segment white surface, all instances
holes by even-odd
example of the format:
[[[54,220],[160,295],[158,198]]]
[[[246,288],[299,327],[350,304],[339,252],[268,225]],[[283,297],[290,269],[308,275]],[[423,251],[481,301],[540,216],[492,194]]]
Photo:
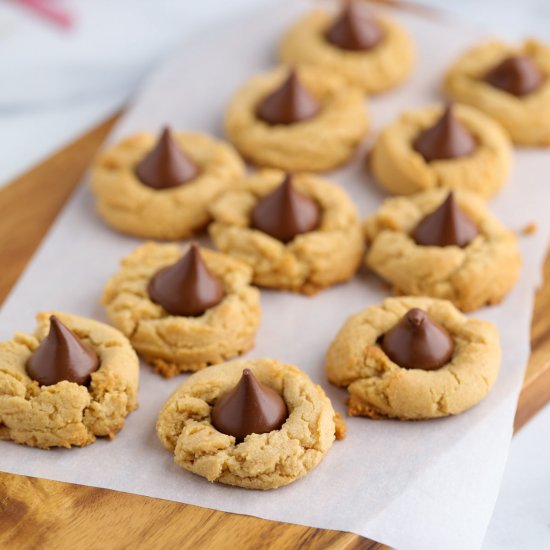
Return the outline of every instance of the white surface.
[[[74,14],[75,26],[69,30],[64,30],[42,20],[19,6],[8,1],[0,2],[0,146],[0,187],[50,154],[78,135],[121,108],[154,65],[177,44],[202,28],[206,22],[213,23],[246,9],[261,4],[267,0],[204,0],[198,1],[154,0],[57,0],[55,4]]]
[[[550,423],[550,405],[547,405],[533,420],[514,436],[498,500],[483,546],[483,550],[550,549],[550,447],[548,435]]]
[[[515,404],[528,352],[529,322],[533,288],[539,277],[538,269],[548,234],[546,176],[550,168],[548,155],[535,151],[518,153],[512,181],[492,203],[493,210],[515,230],[536,218],[540,231],[521,242],[526,265],[520,283],[502,305],[477,314],[500,324],[504,354],[503,370],[494,389],[480,405],[458,417],[423,423],[375,422],[360,418],[350,419],[348,439],[335,445],[321,465],[304,479],[278,491],[260,493],[213,485],[174,466],[170,454],[162,449],[154,433],[155,415],[178,380],[164,381],[143,367],[139,410],[130,416],[126,427],[113,442],[100,441],[86,449],[42,451],[3,444],[0,467],[8,471],[106,487],[291,522],[353,531],[401,548],[474,548],[480,545],[494,505],[508,447]],[[244,23],[188,46],[159,71],[117,131],[117,137],[141,128],[155,130],[168,120],[175,126],[218,132],[221,113],[229,94],[252,73],[269,66],[278,35],[293,17],[297,2],[288,10],[276,9],[253,28]],[[4,306],[0,316],[0,338],[9,338],[15,327],[31,330],[33,313],[38,309],[58,308],[103,319],[104,314],[97,302],[102,288],[121,256],[133,248],[137,242],[109,231],[93,214],[89,190],[81,188],[59,219],[46,242]],[[360,308],[382,300],[380,286],[360,276],[346,285],[326,291],[312,299],[283,293],[261,292],[264,317],[252,357],[273,356],[298,364],[326,389],[341,411],[346,393],[327,385],[322,368],[323,352],[345,318]],[[410,17],[403,18],[419,43],[421,63],[411,84],[372,103],[377,129],[393,119],[398,111],[434,99],[440,74],[451,58],[477,37]],[[374,210],[381,199],[372,182],[365,182],[359,161],[334,176],[352,195],[363,215]],[[101,261],[90,251],[101,251]],[[434,51],[433,43],[444,44]]]
[[[519,2],[515,0],[461,0],[457,2],[446,0],[420,0],[419,3],[444,11],[455,16],[460,20],[469,22],[481,30],[490,30],[502,37],[509,40],[522,40],[527,36],[534,36],[544,40],[550,40],[550,3],[546,0],[523,0]]]

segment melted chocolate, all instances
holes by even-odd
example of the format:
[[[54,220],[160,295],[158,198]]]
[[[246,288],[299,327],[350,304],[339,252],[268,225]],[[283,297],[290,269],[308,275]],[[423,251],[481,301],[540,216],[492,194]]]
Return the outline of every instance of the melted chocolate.
[[[275,391],[268,386],[258,381],[250,369],[244,369],[239,383],[233,388],[218,398],[211,412],[212,423],[217,430],[225,434],[233,436],[240,442],[247,436],[254,433],[258,434],[267,433],[280,428],[288,417],[288,410],[282,397]]]
[[[470,155],[476,150],[476,141],[470,133],[458,119],[454,115],[452,106],[448,105],[439,120],[431,127],[420,133],[413,143],[413,148],[428,162],[436,160],[454,159]]]
[[[136,168],[136,174],[142,183],[149,187],[159,190],[176,187],[186,183],[194,179],[198,175],[199,170],[196,164],[188,157],[175,140],[169,128],[165,128],[155,146],[139,163]]]
[[[521,55],[506,58],[485,74],[485,81],[492,86],[518,97],[522,97],[531,93],[538,89],[544,80],[544,75],[531,58]]]
[[[361,2],[353,1],[347,2],[342,12],[328,29],[325,36],[328,42],[342,49],[354,51],[365,51],[373,48],[383,40],[384,34],[381,28],[375,20],[369,16]]]
[[[313,230],[318,227],[321,215],[319,206],[314,200],[296,190],[293,184],[291,175],[287,175],[282,183],[273,191],[259,200],[252,212],[251,219],[252,226],[285,243],[293,240],[296,236]]]
[[[288,125],[313,118],[320,111],[320,104],[316,99],[302,84],[295,70],[291,70],[288,77],[282,85],[276,90],[263,99],[257,107],[257,114],[258,118],[271,125]]]
[[[454,343],[446,329],[431,319],[427,313],[415,307],[407,312],[403,318],[391,329],[383,335],[381,347],[390,359],[402,368],[411,369],[434,370],[441,368],[451,360],[454,350]]]
[[[53,314],[50,318],[50,327],[48,335],[44,339],[28,360],[26,367],[28,376],[42,385],[49,386],[64,380],[82,385],[86,385],[90,382],[91,374],[99,368],[100,362],[96,353],[84,343]]]
[[[469,218],[455,201],[453,192],[451,191],[441,205],[435,210],[422,219],[413,231],[411,236],[417,244],[425,246],[449,246],[454,245],[460,247],[465,247],[477,236],[479,232],[473,221]]]
[[[224,298],[224,289],[220,280],[208,269],[201,256],[199,248],[194,242],[187,253],[176,263],[157,272],[150,281],[148,287],[148,293],[152,301],[160,305],[171,315],[184,316],[200,316],[208,309],[218,304]]]

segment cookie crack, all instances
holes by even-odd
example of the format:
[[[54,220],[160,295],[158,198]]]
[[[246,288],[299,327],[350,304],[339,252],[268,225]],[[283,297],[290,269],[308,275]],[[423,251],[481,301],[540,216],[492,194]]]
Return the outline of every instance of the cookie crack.
[[[459,387],[462,383],[461,380],[457,373],[453,370],[449,369],[450,374],[452,375],[456,382]]]

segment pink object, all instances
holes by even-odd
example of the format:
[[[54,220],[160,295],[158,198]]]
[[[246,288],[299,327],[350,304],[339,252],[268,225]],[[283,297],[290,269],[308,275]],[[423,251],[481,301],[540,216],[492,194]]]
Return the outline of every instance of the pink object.
[[[69,29],[73,27],[74,23],[74,19],[71,14],[63,10],[52,5],[52,2],[48,0],[12,0],[15,2],[26,7],[37,15],[65,29]]]

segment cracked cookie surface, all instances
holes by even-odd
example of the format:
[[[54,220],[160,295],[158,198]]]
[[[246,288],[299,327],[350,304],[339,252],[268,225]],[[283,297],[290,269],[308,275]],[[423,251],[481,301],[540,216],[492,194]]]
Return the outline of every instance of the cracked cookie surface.
[[[232,147],[205,134],[174,132],[173,137],[189,157],[199,167],[199,174],[191,181],[174,188],[158,190],[144,185],[135,174],[136,165],[155,145],[157,136],[147,133],[140,133],[129,137],[101,154],[96,161],[92,171],[91,186],[97,198],[96,205],[99,213],[106,223],[124,233],[146,238],[169,239],[183,239],[203,228],[209,221],[207,208],[211,201],[223,191],[236,185],[244,173],[244,164]]]
[[[110,319],[130,340],[135,349],[160,373],[166,376],[173,376],[181,372],[198,370],[246,352],[254,346],[256,332],[260,321],[260,308],[259,291],[250,285],[252,273],[248,266],[224,254],[201,248],[201,255],[209,270],[222,281],[225,295],[220,303],[196,317],[171,316],[159,305],[151,301],[147,289],[149,281],[157,271],[178,261],[182,255],[182,248],[174,244],[158,244],[150,242],[140,246],[121,262],[121,269],[108,282],[103,293],[102,302]]]
[[[455,199],[461,208],[475,224],[480,233],[466,247],[450,246],[419,246],[410,235],[419,222],[428,214],[435,210],[446,198],[448,190],[434,190],[406,197],[395,197],[386,200],[377,212],[366,220],[364,225],[365,235],[370,244],[366,258],[366,265],[394,286],[397,293],[448,299],[462,311],[471,311],[486,305],[500,302],[518,280],[521,260],[516,236],[496,219],[477,195],[466,192],[455,192]]]
[[[139,364],[138,359],[128,340],[117,330],[97,321],[60,312],[46,312],[37,314],[38,326],[34,335],[19,333],[11,340],[0,343],[0,439],[12,440],[18,443],[40,448],[82,446],[92,443],[100,436],[113,437],[124,425],[125,417],[137,407],[137,395],[139,375]],[[100,368],[91,374],[91,381],[88,387],[66,381],[62,381],[49,386],[40,386],[26,374],[26,362],[49,332],[49,318],[53,313],[84,342],[96,352],[100,360]]]
[[[448,301],[419,297],[387,298],[381,305],[372,306],[348,319],[331,344],[326,357],[326,371],[329,381],[336,385],[346,387],[350,395],[348,402],[348,413],[352,416],[367,416],[373,418],[395,418],[403,420],[426,419],[458,414],[474,406],[486,396],[496,380],[500,367],[501,354],[498,331],[495,325],[485,321],[468,318],[461,313]],[[381,336],[398,323],[405,313],[412,308],[421,308],[450,333],[455,347],[454,354],[450,362],[439,369],[430,371],[402,368],[388,358],[378,343]]]
[[[215,366],[191,376],[170,397],[159,414],[157,422],[157,434],[164,446],[174,454],[175,462],[184,469],[204,477],[209,480],[251,489],[271,489],[286,485],[304,476],[319,463],[331,447],[335,437],[341,433],[342,419],[336,419],[332,405],[321,387],[313,383],[307,375],[295,366],[270,359],[235,361]],[[280,393],[287,405],[289,416],[280,429],[262,434],[250,434],[242,442],[237,444],[235,438],[217,431],[212,424],[210,416],[212,407],[218,398],[237,384],[245,368],[250,369],[258,380]]]
[[[323,171],[337,167],[349,159],[366,133],[368,120],[362,93],[359,89],[349,87],[339,76],[319,68],[302,66],[296,69],[301,81],[320,104],[320,111],[311,119],[287,125],[271,125],[259,119],[256,115],[257,104],[267,95],[279,87],[288,75],[288,68],[280,67],[268,73],[254,77],[237,92],[228,106],[225,117],[225,130],[230,139],[243,156],[258,166],[277,168],[289,171]]]
[[[550,146],[550,45],[534,40],[527,40],[518,47],[496,41],[492,41],[478,46],[468,51],[458,58],[446,75],[444,81],[444,90],[453,99],[473,106],[483,111],[497,121],[506,129],[515,144],[530,146]],[[485,74],[505,58],[516,55],[524,55],[532,59],[543,74],[546,79],[539,88],[526,96],[518,97],[498,89],[484,81]]]
[[[292,178],[296,189],[316,201],[322,209],[321,220],[318,229],[297,236],[286,244],[260,231],[250,227],[250,215],[259,199],[274,190],[284,178],[284,173],[276,170],[263,170],[244,180],[239,190],[227,192],[210,207],[214,222],[207,227],[217,247],[222,251],[248,264],[254,270],[253,282],[261,286],[312,294],[328,286],[347,280],[353,276],[359,266],[364,248],[357,211],[345,191],[323,179],[311,174],[297,174]]]
[[[443,112],[442,106],[433,106],[403,113],[398,119],[383,129],[373,146],[369,159],[370,168],[377,183],[392,194],[406,195],[437,188],[474,191],[485,197],[493,196],[504,183],[509,173],[512,155],[510,140],[500,125],[480,111],[466,105],[456,104],[453,108],[454,114],[475,139],[477,145],[473,154],[459,158],[427,162],[413,147],[414,140],[422,131],[432,126],[440,117]]]
[[[414,64],[414,47],[408,35],[400,26],[385,16],[376,18],[377,24],[381,27],[384,37],[380,44],[366,51],[351,51],[338,48],[325,39],[325,33],[333,21],[333,15],[320,10],[314,10],[292,26],[283,38],[279,50],[280,59],[287,64],[306,64],[317,65],[344,78],[351,85],[356,86],[367,93],[380,93],[397,85],[408,77]]]

